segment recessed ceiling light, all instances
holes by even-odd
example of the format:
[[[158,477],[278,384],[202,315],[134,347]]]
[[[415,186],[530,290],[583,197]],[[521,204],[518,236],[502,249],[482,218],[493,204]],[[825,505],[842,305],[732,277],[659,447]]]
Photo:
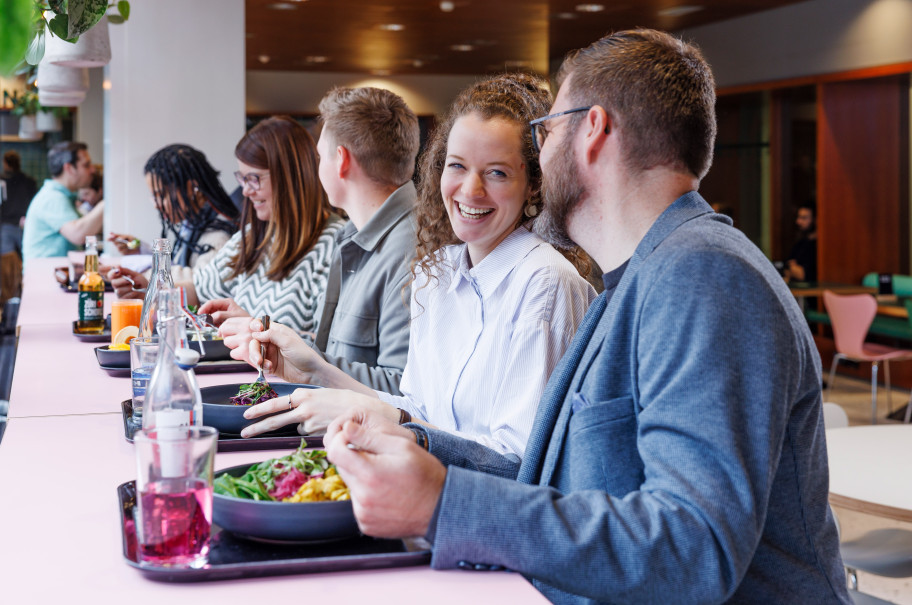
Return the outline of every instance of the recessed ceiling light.
[[[467,44],[456,44],[450,46],[450,50],[461,52],[468,52],[474,50],[474,46]]]
[[[504,67],[508,69],[512,69],[528,67],[530,66],[530,62],[525,60],[508,60],[504,62]]]
[[[439,3],[439,7],[442,12],[452,12],[455,8],[455,3],[448,0],[444,0]]]
[[[274,10],[293,10],[297,8],[296,5],[288,2],[278,2],[267,5],[268,8]]]
[[[305,57],[305,61],[308,63],[320,64],[325,63],[329,61],[329,57],[320,55],[314,55]]]
[[[601,4],[580,4],[575,6],[575,10],[579,12],[586,12],[590,13],[599,12],[603,11],[605,7]]]
[[[578,19],[578,14],[571,12],[562,12],[556,14],[555,17],[562,20],[569,20]]]
[[[372,75],[379,76],[389,76],[391,73],[391,71],[387,69],[375,69],[371,70]]]
[[[386,31],[401,31],[405,29],[404,25],[396,23],[389,23],[387,24],[383,24],[379,25],[379,29]]]
[[[416,68],[420,68],[424,66],[425,62],[423,60],[417,59],[413,59],[415,60],[411,60],[411,65]]]
[[[658,11],[658,15],[664,17],[679,17],[702,10],[706,7],[695,5],[685,5],[666,9]]]
[[[265,54],[262,54],[258,56],[258,61],[264,64],[265,64],[269,62],[271,58],[270,56]]]

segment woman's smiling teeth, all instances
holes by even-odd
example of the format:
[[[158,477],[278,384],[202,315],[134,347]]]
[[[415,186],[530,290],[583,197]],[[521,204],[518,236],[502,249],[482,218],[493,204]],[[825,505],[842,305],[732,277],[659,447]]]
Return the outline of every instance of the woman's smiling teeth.
[[[457,207],[461,216],[465,218],[479,218],[494,211],[492,208],[473,208],[457,202]]]

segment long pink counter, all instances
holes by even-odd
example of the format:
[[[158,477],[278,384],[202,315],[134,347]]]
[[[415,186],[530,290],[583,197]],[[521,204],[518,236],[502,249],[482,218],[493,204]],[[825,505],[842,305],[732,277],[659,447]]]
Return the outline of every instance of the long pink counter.
[[[130,379],[112,377],[99,368],[92,349],[99,344],[81,342],[70,333],[76,309],[75,295],[62,292],[53,281],[53,267],[65,264],[64,258],[33,261],[27,270],[20,312],[20,340],[10,399],[10,419],[0,447],[0,599],[5,603],[54,603],[85,595],[101,598],[101,602],[140,604],[183,603],[195,598],[227,603],[268,601],[273,602],[370,603],[544,603],[548,601],[518,574],[458,571],[433,571],[427,566],[384,570],[311,574],[213,582],[172,584],[150,581],[123,561],[116,486],[136,477],[133,446],[125,440],[119,403],[130,396]],[[256,461],[284,453],[263,451],[217,453],[216,469]],[[250,380],[254,373],[199,375],[202,386]]]

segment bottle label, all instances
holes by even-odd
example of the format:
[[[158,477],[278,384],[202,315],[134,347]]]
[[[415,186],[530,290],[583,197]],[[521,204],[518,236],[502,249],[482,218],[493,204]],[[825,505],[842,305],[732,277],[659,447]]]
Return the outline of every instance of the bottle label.
[[[96,321],[104,318],[104,313],[103,292],[89,292],[81,291],[78,295],[79,321]]]

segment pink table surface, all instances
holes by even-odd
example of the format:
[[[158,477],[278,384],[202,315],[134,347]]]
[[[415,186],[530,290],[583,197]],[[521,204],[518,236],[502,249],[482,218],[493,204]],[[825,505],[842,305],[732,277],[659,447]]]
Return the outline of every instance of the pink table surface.
[[[23,278],[23,289],[17,322],[20,326],[58,322],[67,322],[70,335],[72,331],[72,322],[77,319],[77,293],[65,292],[54,278],[54,267],[68,266],[69,262],[66,257],[29,259]],[[114,294],[105,292],[105,314],[110,313],[111,302],[116,298]]]
[[[0,512],[5,520],[0,531],[0,599],[5,603],[58,603],[92,597],[103,603],[128,603],[132,605],[172,603],[282,603],[293,602],[397,604],[546,603],[545,598],[518,574],[432,570],[428,567],[316,574],[185,584],[172,584],[150,581],[123,561],[116,486],[135,477],[133,446],[123,439],[121,421],[117,414],[11,419],[0,447]],[[237,452],[217,454],[216,469],[261,460],[282,452]]]

